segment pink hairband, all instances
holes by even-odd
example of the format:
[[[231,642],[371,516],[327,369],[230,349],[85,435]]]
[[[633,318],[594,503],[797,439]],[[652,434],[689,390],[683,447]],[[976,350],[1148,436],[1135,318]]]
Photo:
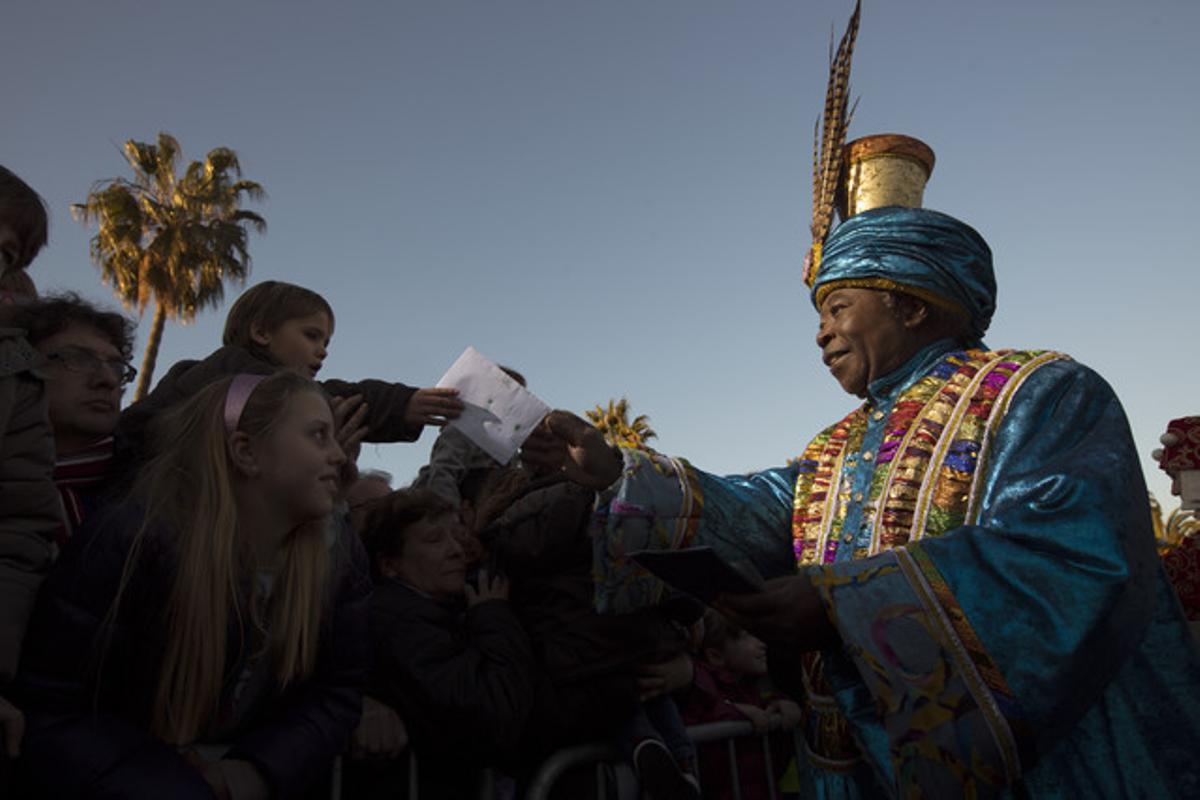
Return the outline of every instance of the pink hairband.
[[[243,373],[235,376],[231,382],[226,394],[224,406],[224,421],[227,434],[231,434],[235,432],[245,407],[254,389],[269,376],[262,374],[251,374]]]

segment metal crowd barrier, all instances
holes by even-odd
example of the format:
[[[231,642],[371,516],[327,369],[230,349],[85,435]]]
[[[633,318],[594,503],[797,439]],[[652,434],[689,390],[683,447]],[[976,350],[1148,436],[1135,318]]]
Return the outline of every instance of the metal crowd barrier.
[[[608,797],[605,772],[610,769],[618,776],[616,800],[638,800],[638,786],[631,767],[611,745],[589,744],[563,749],[550,756],[538,770],[525,795],[525,800],[548,800],[555,783],[569,768],[595,763],[597,773],[597,799],[604,800]],[[737,740],[757,737],[764,754],[764,765],[769,796],[774,800],[781,796],[777,785],[770,744],[771,735],[786,735],[790,737],[794,757],[798,766],[803,763],[803,755],[794,732],[757,733],[748,721],[727,721],[688,726],[687,733],[696,745],[725,741],[731,784],[735,800],[741,800],[739,767],[737,761]]]
[[[597,800],[607,800],[610,783],[614,786],[616,800],[638,800],[639,786],[632,767],[612,744],[589,743],[563,748],[547,758],[537,770],[524,795],[524,800],[548,800],[556,783],[571,769],[594,764]],[[740,773],[737,758],[738,740],[757,738],[764,754],[764,767],[769,798],[780,798],[770,746],[771,736],[789,736],[797,766],[803,764],[804,755],[795,732],[779,732],[757,733],[748,721],[726,721],[689,726],[686,730],[695,745],[724,741],[734,800],[741,800]],[[406,800],[419,800],[418,764],[414,751],[409,747],[407,758],[409,762]],[[478,795],[479,800],[495,800],[495,776],[492,770],[486,768],[481,776]],[[334,762],[330,799],[342,800],[342,782],[343,756],[338,756]]]
[[[611,744],[591,743],[564,748],[551,755],[536,772],[525,795],[526,800],[543,800],[549,797],[556,782],[570,769],[589,764],[595,764],[596,788],[596,800],[607,800],[610,775],[615,782],[617,800],[635,800],[638,796],[638,784],[631,766]]]

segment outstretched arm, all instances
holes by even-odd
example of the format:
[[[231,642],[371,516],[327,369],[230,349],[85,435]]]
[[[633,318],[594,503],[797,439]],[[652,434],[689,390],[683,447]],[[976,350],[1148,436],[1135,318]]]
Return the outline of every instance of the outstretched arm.
[[[790,529],[796,468],[784,467],[745,475],[719,476],[699,471],[683,460],[644,451],[609,447],[598,430],[568,412],[554,411],[526,444],[521,458],[534,469],[560,471],[579,484],[602,490],[595,515],[593,531],[597,610],[625,612],[657,603],[664,596],[664,585],[633,564],[627,554],[642,549],[678,549],[708,544],[729,561],[748,560],[766,577],[789,574],[794,570]]]

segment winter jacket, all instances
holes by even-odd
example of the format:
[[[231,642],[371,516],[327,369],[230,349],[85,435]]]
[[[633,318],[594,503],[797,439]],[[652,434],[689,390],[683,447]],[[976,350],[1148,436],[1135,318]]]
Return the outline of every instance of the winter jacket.
[[[679,630],[658,609],[623,615],[600,615],[593,610],[592,543],[588,530],[595,493],[568,481],[555,479],[533,483],[480,535],[494,562],[512,579],[512,602],[517,615],[532,641],[540,673],[537,701],[525,744],[528,752],[543,754],[567,743],[602,738],[618,728],[635,710],[638,696],[637,671],[644,664],[668,659],[682,651],[685,645]]]
[[[105,625],[142,514],[129,504],[98,513],[71,539],[38,600],[16,689],[29,724],[21,754],[31,796],[65,797],[212,797],[207,785],[174,749],[149,733],[153,697],[165,644],[165,614],[177,564],[170,534],[147,533],[137,568],[131,573],[113,625]],[[361,712],[362,690],[370,666],[366,619],[371,587],[364,551],[348,529],[329,530],[330,574],[315,671],[309,678],[281,691],[268,682],[238,726],[226,732],[227,758],[249,761],[257,768],[276,798],[301,797],[322,779],[334,756],[346,748]],[[253,649],[243,630],[230,620],[223,709],[231,705],[231,693]]]
[[[382,579],[371,603],[370,627],[376,658],[369,693],[394,707],[406,725],[418,758],[421,800],[474,797],[479,768],[506,758],[519,744],[532,703],[536,671],[528,640],[506,601],[486,601],[464,611],[433,599],[395,579]]]
[[[183,360],[173,365],[147,396],[123,411],[117,430],[117,451],[122,473],[130,476],[149,456],[148,427],[153,419],[217,380],[240,373],[271,374],[281,367],[260,351],[235,346],[224,346],[202,360]],[[327,380],[320,383],[334,397],[361,395],[368,406],[365,423],[369,430],[365,441],[380,443],[417,440],[423,426],[409,426],[404,420],[405,409],[416,389],[403,384],[374,380],[354,382]]]
[[[52,479],[54,464],[54,440],[47,414],[45,390],[37,369],[42,357],[24,340],[22,330],[0,327],[0,687],[8,683],[16,672],[22,641],[39,586],[50,568],[54,554],[53,542],[63,529],[62,505]]]

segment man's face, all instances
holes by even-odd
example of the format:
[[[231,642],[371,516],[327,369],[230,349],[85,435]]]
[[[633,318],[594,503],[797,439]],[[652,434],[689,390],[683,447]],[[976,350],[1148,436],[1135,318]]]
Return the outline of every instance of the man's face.
[[[117,347],[98,330],[89,325],[76,323],[38,343],[37,350],[49,359],[46,371],[46,382],[50,421],[54,429],[57,450],[61,454],[82,448],[113,433],[118,421],[122,391],[122,375],[110,363],[121,362],[121,354]],[[96,357],[88,368],[86,353]]]
[[[820,307],[820,319],[816,343],[821,350],[824,363],[845,391],[863,398],[871,382],[892,372],[915,354],[920,347],[920,342],[913,328],[909,327],[885,304],[883,292],[862,288],[840,288],[829,293]]]

